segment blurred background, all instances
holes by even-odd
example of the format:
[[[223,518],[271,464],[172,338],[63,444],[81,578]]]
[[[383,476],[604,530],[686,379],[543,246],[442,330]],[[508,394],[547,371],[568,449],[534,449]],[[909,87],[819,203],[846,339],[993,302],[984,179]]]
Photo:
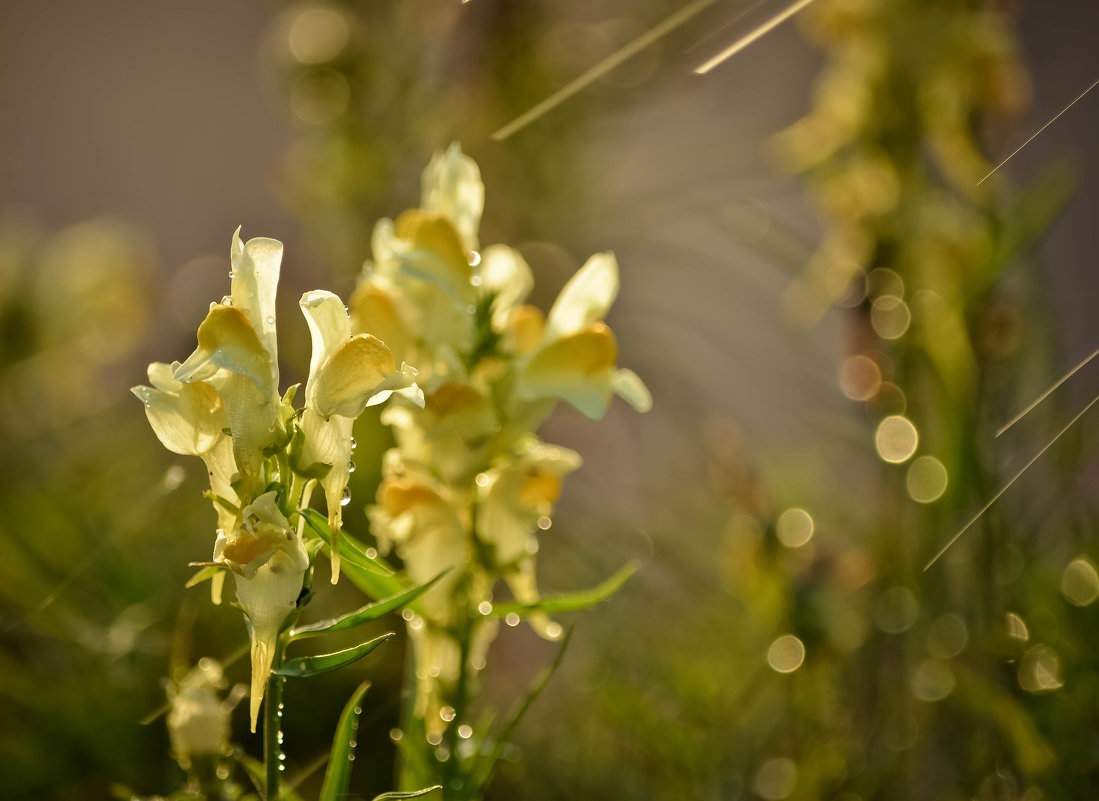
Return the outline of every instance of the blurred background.
[[[1096,348],[1099,93],[1086,96],[985,182],[988,172],[1099,77],[1099,8],[1073,1],[819,0],[702,75],[695,70],[790,6],[780,0],[633,0],[175,3],[44,1],[0,6],[0,467],[0,795],[14,799],[107,798],[115,784],[149,796],[179,784],[162,720],[139,724],[164,704],[164,678],[201,656],[230,657],[243,639],[238,613],[182,586],[211,547],[213,523],[198,462],[165,454],[129,392],[150,361],[185,357],[209,302],[225,294],[231,231],[285,241],[280,330],[285,385],[305,375],[308,339],[295,299],[320,286],[347,296],[366,257],[373,222],[418,203],[420,172],[432,153],[456,140],[480,163],[487,193],[481,241],[517,245],[536,273],[535,302],[544,308],[592,251],[614,250],[622,269],[622,292],[610,317],[625,364],[652,388],[655,409],[642,417],[617,404],[600,425],[562,407],[544,428],[545,439],[581,450],[586,466],[570,478],[540,553],[541,586],[562,591],[588,587],[634,557],[644,568],[615,598],[579,616],[567,659],[522,727],[490,797],[542,799],[1081,799],[1099,789],[1099,676],[1095,416],[1085,416],[928,571],[923,567],[1099,390],[1099,372],[1088,367],[1001,437],[996,431]],[[307,798],[340,707],[364,674],[374,681],[353,787],[366,797],[390,787],[400,659],[382,652],[307,697],[287,696],[286,751]],[[485,707],[506,709],[553,652],[521,627],[499,637],[482,685]],[[368,538],[364,515],[386,438],[374,420],[363,420],[347,528]],[[570,95],[521,127],[509,125],[564,88]],[[326,610],[360,603],[344,582]],[[238,709],[235,741],[259,753]],[[229,678],[246,681],[246,664],[233,663]]]

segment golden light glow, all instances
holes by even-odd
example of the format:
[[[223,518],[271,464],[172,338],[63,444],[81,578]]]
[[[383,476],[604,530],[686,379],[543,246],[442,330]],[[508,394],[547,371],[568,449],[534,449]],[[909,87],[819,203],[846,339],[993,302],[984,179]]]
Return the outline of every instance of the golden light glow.
[[[314,7],[303,11],[294,19],[290,26],[288,37],[289,48],[295,59],[304,64],[319,64],[332,60],[342,52],[349,40],[350,32],[347,20],[336,10],[323,7]]]
[[[875,361],[864,355],[855,355],[849,357],[841,364],[838,377],[839,386],[844,395],[848,398],[855,401],[866,401],[875,396],[882,385],[880,369]]]
[[[1094,565],[1087,558],[1079,557],[1068,565],[1062,575],[1061,586],[1062,593],[1069,602],[1077,606],[1087,606],[1094,602],[1099,596],[1099,576]]]
[[[920,503],[930,503],[940,498],[945,491],[948,484],[948,474],[946,469],[938,459],[925,455],[914,460],[909,468],[907,476],[907,489],[911,498]]]
[[[779,517],[776,524],[776,535],[780,542],[787,547],[794,548],[800,547],[809,542],[814,532],[814,523],[812,518],[805,510],[798,508],[791,508],[784,511]]]
[[[785,674],[794,672],[803,664],[805,656],[805,649],[803,643],[796,637],[792,635],[783,635],[774,641],[768,650],[767,659],[769,666],[777,672]]]
[[[1032,647],[1026,652],[1020,661],[1018,673],[1018,678],[1020,685],[1025,691],[1033,693],[1042,693],[1054,691],[1063,686],[1060,663],[1057,653],[1050,646],[1038,644]]]
[[[911,321],[911,313],[906,303],[899,297],[895,295],[884,295],[874,300],[870,312],[871,324],[877,334],[884,339],[893,340],[900,338],[907,330]]]
[[[1010,638],[1026,642],[1029,638],[1029,632],[1025,622],[1017,613],[1009,612],[1005,615],[1006,621],[1007,633]]]
[[[905,462],[915,453],[919,441],[918,433],[914,425],[906,418],[900,415],[893,415],[885,418],[879,425],[875,437],[876,448],[879,455],[884,461],[897,464]]]

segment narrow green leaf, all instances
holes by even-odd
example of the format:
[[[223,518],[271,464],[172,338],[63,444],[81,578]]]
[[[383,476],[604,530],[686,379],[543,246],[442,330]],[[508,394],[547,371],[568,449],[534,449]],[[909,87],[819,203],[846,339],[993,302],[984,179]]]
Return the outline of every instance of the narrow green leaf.
[[[420,797],[441,789],[441,785],[434,786],[425,788],[420,790],[399,792],[386,792],[375,797],[372,801],[397,801],[400,799],[406,799]]]
[[[385,576],[392,576],[396,574],[393,568],[376,558],[368,555],[365,547],[357,540],[341,530],[340,535],[340,554],[341,560],[348,562],[366,570]],[[304,509],[300,512],[311,529],[316,532],[327,545],[331,548],[332,540],[332,533],[326,517],[313,509]]]
[[[515,612],[521,616],[539,612],[550,614],[574,611],[590,607],[610,597],[639,569],[640,564],[632,560],[599,585],[588,590],[548,596],[533,604],[509,603],[494,604],[492,614],[500,617]]]
[[[499,734],[496,738],[491,751],[483,756],[471,773],[470,780],[470,792],[473,797],[479,796],[491,778],[494,767],[522,719],[533,703],[545,688],[559,666],[566,651],[572,635],[571,627],[566,634],[552,662],[539,673],[521,703],[513,709]]]
[[[348,649],[327,654],[300,657],[286,661],[278,670],[272,672],[277,675],[291,677],[301,677],[314,676],[334,670],[354,662],[371,652],[385,641],[396,635],[391,632]]]
[[[352,628],[374,620],[389,612],[405,606],[418,597],[437,582],[448,571],[445,571],[429,581],[380,601],[368,605],[340,617],[324,620],[294,629],[290,633],[291,640],[313,637],[323,634]]]
[[[336,730],[320,795],[318,801],[341,801],[347,794],[354,755],[354,742],[358,718],[361,712],[361,703],[370,685],[370,681],[365,681],[355,690],[342,712]]]
[[[211,579],[221,571],[227,569],[227,566],[223,564],[206,564],[186,582],[185,588],[191,588],[203,582]]]

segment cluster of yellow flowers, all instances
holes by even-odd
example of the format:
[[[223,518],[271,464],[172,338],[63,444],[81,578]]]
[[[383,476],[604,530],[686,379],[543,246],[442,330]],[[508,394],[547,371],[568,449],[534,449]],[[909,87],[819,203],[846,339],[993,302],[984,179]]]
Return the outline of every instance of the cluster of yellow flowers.
[[[293,405],[298,385],[280,395],[275,322],[275,298],[283,246],[273,239],[232,240],[232,293],[212,306],[197,332],[198,348],[182,363],[149,365],[149,385],[134,388],[159,439],[172,452],[201,457],[207,468],[218,527],[211,560],[195,579],[212,578],[214,601],[219,602],[226,569],[233,574],[237,598],[249,621],[252,665],[251,720],[254,732],[267,678],[278,665],[279,635],[298,606],[315,554],[328,542],[334,584],[340,572],[339,543],[353,448],[352,425],[364,408],[397,396],[381,417],[394,431],[398,446],[386,454],[377,503],[366,510],[380,547],[402,557],[408,585],[423,585],[446,573],[421,599],[408,624],[416,649],[418,689],[416,713],[435,742],[450,720],[456,679],[480,668],[497,626],[492,605],[494,585],[504,578],[520,611],[545,637],[556,638],[562,630],[540,609],[534,562],[537,530],[546,528],[564,476],[581,464],[576,452],[543,442],[533,433],[561,399],[593,418],[602,417],[615,393],[643,412],[652,404],[647,390],[635,373],[618,367],[616,338],[602,320],[618,291],[617,265],[612,254],[596,254],[571,278],[547,315],[524,303],[534,283],[530,269],[516,250],[499,244],[477,251],[484,191],[477,166],[455,146],[434,158],[424,173],[422,208],[378,223],[373,236],[374,262],[369,264],[348,308],[330,291],[309,291],[299,300],[314,342],[302,408]],[[329,531],[321,536],[305,512],[318,483],[326,497]]]
[[[649,393],[634,372],[617,367],[617,341],[603,319],[618,291],[618,267],[612,253],[595,254],[568,282],[547,315],[525,302],[533,286],[532,272],[518,251],[500,243],[479,250],[478,232],[485,194],[477,165],[455,145],[432,160],[423,175],[421,208],[378,222],[373,235],[373,262],[368,262],[350,302],[353,329],[385,339],[396,357],[416,365],[426,402],[422,408],[394,403],[383,412],[382,421],[392,426],[398,446],[386,454],[377,501],[367,512],[382,552],[395,550],[414,584],[424,583],[450,567],[450,572],[420,600],[421,614],[408,621],[415,647],[418,687],[416,716],[424,720],[428,738],[436,741],[453,717],[458,676],[481,667],[498,623],[492,609],[494,585],[502,577],[538,632],[554,639],[562,630],[539,611],[534,559],[539,529],[546,529],[564,477],[581,465],[577,452],[541,441],[534,432],[561,399],[591,418],[601,418],[616,393],[641,412],[652,406]]]
[[[252,672],[251,721],[254,730],[280,630],[300,597],[311,561],[300,511],[308,506],[313,484],[318,480],[326,493],[331,530],[338,535],[342,497],[350,471],[352,422],[366,407],[383,401],[396,392],[416,404],[424,399],[413,379],[415,371],[403,364],[397,369],[391,352],[377,338],[364,334],[351,336],[347,311],[338,296],[321,290],[306,293],[299,302],[314,339],[303,410],[292,407],[297,385],[280,397],[274,303],[283,249],[281,243],[264,237],[242,242],[238,232],[232,237],[232,293],[213,305],[197,330],[198,348],[182,363],[152,363],[147,370],[151,386],[136,386],[132,392],[143,401],[150,424],[165,447],[178,454],[200,456],[207,468],[218,525],[210,569],[215,603],[220,600],[223,567],[233,572],[238,600],[250,623]],[[339,570],[338,537],[332,536],[333,582]]]

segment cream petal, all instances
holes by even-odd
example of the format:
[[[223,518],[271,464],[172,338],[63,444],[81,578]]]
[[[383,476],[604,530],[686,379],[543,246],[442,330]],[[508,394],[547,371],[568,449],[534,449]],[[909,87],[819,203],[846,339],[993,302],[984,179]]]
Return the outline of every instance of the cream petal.
[[[559,398],[568,401],[590,418],[599,419],[604,415],[612,393],[612,375],[617,356],[617,345],[609,328],[600,322],[587,328],[551,342],[536,352],[521,371],[518,386],[518,395],[525,400]]]
[[[451,144],[444,154],[436,153],[429,163],[422,176],[422,194],[421,207],[427,211],[444,215],[452,221],[468,251],[477,248],[479,226],[484,206],[484,188],[477,164],[469,157],[463,154],[459,145],[456,141]]]
[[[234,306],[243,312],[251,323],[269,357],[274,370],[273,382],[276,386],[278,382],[276,323],[276,295],[280,272],[283,249],[282,242],[268,238],[254,238],[245,243],[240,242],[239,227],[233,236],[231,249],[232,271],[231,294]]]
[[[345,307],[341,299],[333,293],[322,290],[314,290],[303,295],[299,303],[308,325],[312,338],[312,347],[309,377],[306,389],[307,403],[312,400],[318,377],[324,364],[350,337],[350,321]]]
[[[276,392],[277,375],[272,365],[271,353],[266,349],[249,319],[239,307],[226,305],[214,305],[198,328],[198,348],[174,372],[174,378],[178,381],[185,382],[212,377],[209,367],[220,368],[250,379],[264,394]]]
[[[335,414],[351,418],[357,417],[369,403],[371,398],[385,381],[395,375],[402,375],[396,368],[392,354],[382,341],[368,334],[359,334],[342,343],[313,378],[315,382],[313,396],[316,411],[325,418]],[[399,387],[384,387],[392,390]]]
[[[585,264],[565,285],[547,316],[546,323],[546,339],[550,340],[572,333],[603,319],[616,298],[619,287],[619,276],[617,263],[613,254],[608,252],[592,255]]]

